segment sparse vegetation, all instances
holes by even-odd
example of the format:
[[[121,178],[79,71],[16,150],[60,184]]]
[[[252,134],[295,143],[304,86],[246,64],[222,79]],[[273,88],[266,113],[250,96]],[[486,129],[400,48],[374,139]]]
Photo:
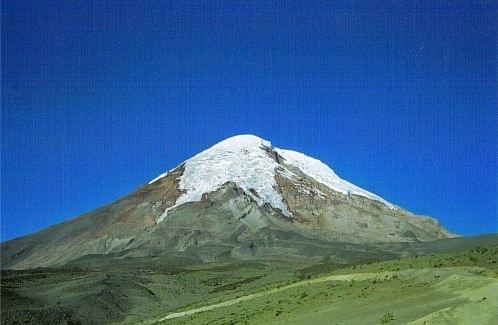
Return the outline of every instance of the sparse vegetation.
[[[189,310],[227,301],[253,293],[269,292],[264,295],[235,305],[176,319],[174,323],[202,324],[209,323],[266,323],[270,321],[284,322],[291,319],[296,323],[314,316],[313,323],[327,323],[328,315],[334,315],[334,320],[340,323],[349,318],[361,319],[363,323],[396,322],[406,322],[426,314],[408,314],[406,310],[396,305],[408,298],[420,310],[425,313],[445,307],[446,301],[460,301],[451,298],[451,293],[436,290],[434,285],[446,280],[453,274],[459,274],[461,279],[478,277],[485,281],[497,281],[498,267],[497,263],[498,247],[488,247],[448,254],[437,254],[380,262],[374,262],[341,267],[328,261],[317,261],[318,267],[314,267],[306,260],[226,262],[177,267],[158,263],[156,267],[143,268],[143,263],[129,265],[116,263],[115,267],[93,268],[91,262],[88,268],[43,269],[28,271],[2,271],[2,323],[13,323],[14,319],[30,322],[36,322],[47,319],[53,322],[86,323],[104,319],[115,322],[137,323],[150,318],[158,318],[172,312]],[[481,306],[496,306],[497,297],[493,291],[476,296]],[[322,277],[346,275],[343,280],[323,281]],[[308,275],[306,281],[301,283],[303,269]],[[385,305],[394,306],[392,310],[386,311]],[[374,274],[364,278],[360,274]],[[459,282],[459,288],[466,282]]]
[[[390,323],[390,322],[395,320],[393,313],[386,313],[382,316],[381,321],[381,323],[384,324]]]

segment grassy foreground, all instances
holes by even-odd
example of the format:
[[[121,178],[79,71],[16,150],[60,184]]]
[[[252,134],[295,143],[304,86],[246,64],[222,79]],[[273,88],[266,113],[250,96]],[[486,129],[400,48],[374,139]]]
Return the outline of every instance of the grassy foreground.
[[[55,269],[42,269],[22,271],[1,271],[1,324],[105,324],[109,323],[224,324],[264,324],[268,323],[313,324],[402,324],[412,322],[416,324],[492,324],[498,317],[498,246],[493,246],[452,253],[441,253],[382,262],[374,262],[349,266],[341,266],[328,259],[293,258],[287,259],[218,262],[186,265],[158,260],[123,259],[102,261],[87,259],[77,266]]]
[[[310,279],[244,296],[237,299],[227,299],[218,303],[171,313],[159,318],[146,320],[145,323],[192,324],[227,324],[231,323],[250,324],[427,324],[494,324],[498,318],[498,283],[497,248],[478,248],[473,250],[459,253],[406,258],[401,260],[365,264],[344,268]]]

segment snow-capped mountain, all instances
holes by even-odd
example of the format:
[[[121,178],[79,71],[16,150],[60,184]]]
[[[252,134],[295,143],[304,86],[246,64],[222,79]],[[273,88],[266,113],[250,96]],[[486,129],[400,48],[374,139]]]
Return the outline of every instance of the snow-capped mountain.
[[[22,268],[61,265],[86,255],[93,254],[129,257],[168,255],[207,260],[225,258],[246,258],[286,254],[297,255],[315,254],[329,243],[339,242],[355,244],[387,242],[408,242],[427,241],[454,236],[431,218],[416,216],[376,195],[343,180],[330,168],[318,160],[297,152],[273,147],[270,142],[252,135],[240,135],[226,139],[185,161],[175,168],[159,176],[136,191],[110,204],[63,223],[53,226],[31,235],[2,243],[2,267]]]
[[[339,178],[334,171],[320,161],[295,151],[274,148],[269,141],[260,138],[253,135],[238,135],[227,139],[198,154],[184,162],[184,171],[180,179],[179,187],[183,194],[178,198],[173,206],[165,210],[157,221],[161,223],[167,215],[168,211],[175,208],[184,203],[200,201],[203,194],[215,191],[228,182],[232,182],[241,188],[261,206],[268,204],[280,210],[286,216],[293,217],[285,203],[276,183],[276,174],[287,178],[295,184],[299,183],[299,177],[291,170],[296,168],[306,175],[323,184],[333,190],[343,194],[354,194],[378,201],[394,209],[393,205],[380,197]],[[160,175],[149,183],[153,183],[166,176],[168,172]],[[317,190],[315,194],[324,199],[324,194]],[[304,193],[309,193],[309,189],[302,187]]]

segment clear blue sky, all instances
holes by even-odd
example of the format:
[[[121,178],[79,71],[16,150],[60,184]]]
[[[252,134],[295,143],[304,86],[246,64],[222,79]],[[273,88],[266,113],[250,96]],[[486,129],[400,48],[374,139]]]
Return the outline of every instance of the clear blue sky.
[[[295,149],[321,159],[344,178],[414,212],[434,216],[452,231],[464,234],[497,232],[497,141],[496,54],[497,6],[495,1],[324,1],[296,3],[289,1],[206,2],[172,1],[34,1],[4,0],[1,13],[2,53],[1,240],[27,234],[113,201],[203,149],[233,134],[250,133],[270,140],[278,147]]]

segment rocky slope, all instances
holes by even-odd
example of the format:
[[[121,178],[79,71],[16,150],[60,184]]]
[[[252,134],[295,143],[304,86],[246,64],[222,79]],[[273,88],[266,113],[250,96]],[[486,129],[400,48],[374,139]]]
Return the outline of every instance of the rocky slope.
[[[275,148],[267,141],[254,136],[244,135],[229,138],[202,152],[155,179],[138,190],[110,204],[68,221],[48,228],[34,234],[2,243],[2,268],[24,269],[38,267],[59,266],[90,254],[135,257],[166,255],[199,260],[242,259],[289,255],[308,255],[327,254],[327,244],[337,242],[357,244],[383,242],[417,242],[455,237],[434,219],[415,215],[387,201],[340,178],[328,167],[319,161],[297,152]]]

